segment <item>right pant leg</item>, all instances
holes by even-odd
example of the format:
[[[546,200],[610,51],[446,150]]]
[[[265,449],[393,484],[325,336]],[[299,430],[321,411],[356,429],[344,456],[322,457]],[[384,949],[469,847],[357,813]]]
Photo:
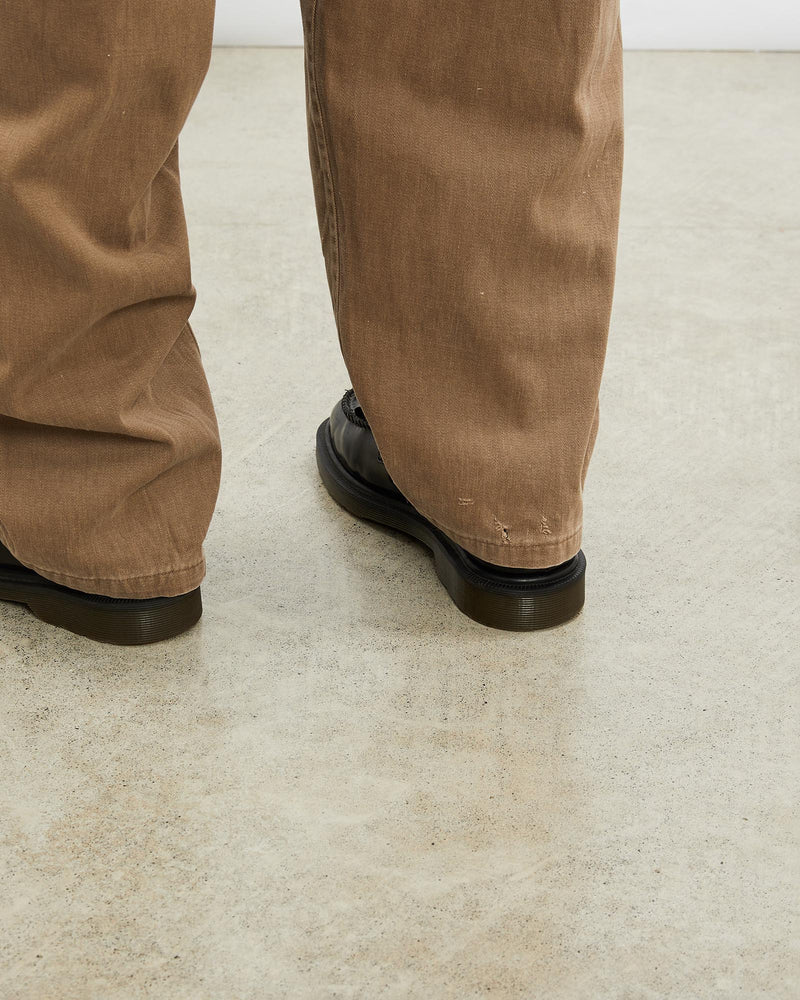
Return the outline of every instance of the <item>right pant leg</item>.
[[[580,550],[583,482],[597,430],[599,390],[612,300],[622,160],[622,57],[617,0],[407,0],[391,4],[366,0],[303,0],[311,158],[325,259],[343,354],[355,389],[393,481],[418,511],[474,556],[507,567],[543,568],[567,561]]]
[[[219,488],[220,449],[216,421],[197,346],[188,323],[194,300],[178,169],[178,136],[204,77],[210,56],[214,2],[205,0],[4,0],[0,33],[0,367],[0,540],[25,564],[54,581],[84,591],[131,598],[174,595],[196,588],[204,574],[202,547]]]

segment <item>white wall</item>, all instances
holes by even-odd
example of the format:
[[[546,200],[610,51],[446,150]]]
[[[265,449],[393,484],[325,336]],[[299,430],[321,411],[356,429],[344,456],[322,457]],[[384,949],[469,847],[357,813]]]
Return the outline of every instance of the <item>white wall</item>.
[[[623,36],[626,47],[645,49],[740,49],[793,50],[800,49],[800,17],[797,0],[621,0]]]
[[[300,14],[300,0],[217,0],[215,40],[217,44],[230,45],[302,45],[302,30]]]
[[[761,49],[800,50],[800,17],[797,0],[622,0],[624,42],[628,48],[728,49]],[[298,0],[217,0],[217,43],[227,45],[301,45],[301,27]]]

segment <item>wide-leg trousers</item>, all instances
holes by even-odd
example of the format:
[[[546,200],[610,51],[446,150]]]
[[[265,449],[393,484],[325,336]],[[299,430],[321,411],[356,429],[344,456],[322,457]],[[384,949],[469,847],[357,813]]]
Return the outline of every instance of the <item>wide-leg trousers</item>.
[[[598,425],[598,398],[612,299],[622,158],[621,49],[617,0],[302,0],[310,154],[325,262],[344,360],[391,476],[414,506],[468,551],[495,564],[536,568],[562,563],[580,548],[583,484]],[[194,298],[178,168],[178,137],[208,68],[214,0],[4,0],[0,38],[0,539],[23,563],[66,587],[121,597],[171,596],[195,588],[205,573],[202,545],[213,512],[220,474],[220,442],[212,404],[190,320]]]

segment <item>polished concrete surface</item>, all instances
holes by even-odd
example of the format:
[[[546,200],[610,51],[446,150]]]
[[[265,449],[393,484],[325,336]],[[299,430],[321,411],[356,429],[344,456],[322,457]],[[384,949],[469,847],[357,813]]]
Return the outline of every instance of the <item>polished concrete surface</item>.
[[[618,290],[603,398],[603,424],[587,490],[588,603],[575,623],[542,634],[493,633],[461,617],[437,583],[425,551],[342,513],[319,487],[313,460],[314,429],[347,384],[328,304],[306,162],[299,51],[219,51],[183,141],[185,190],[200,298],[194,320],[219,408],[226,448],[225,484],[207,548],[206,616],[201,626],[177,642],[139,650],[109,649],[48,629],[16,607],[0,606],[0,706],[4,747],[0,772],[0,999],[5,1000],[249,1000],[338,998],[558,1000],[781,1000],[800,996],[798,777],[798,402],[800,55],[630,54],[627,58],[628,142]]]

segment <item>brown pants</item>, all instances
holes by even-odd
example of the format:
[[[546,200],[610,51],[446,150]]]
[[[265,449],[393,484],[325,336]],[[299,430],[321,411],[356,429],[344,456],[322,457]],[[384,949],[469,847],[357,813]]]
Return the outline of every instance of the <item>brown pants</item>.
[[[597,402],[612,294],[622,152],[620,51],[617,0],[403,0],[303,0],[311,156],[323,247],[345,362],[394,481],[419,510],[477,557],[508,566],[542,567],[564,561],[580,547],[583,483],[597,427]],[[85,591],[128,597],[170,596],[196,587],[204,574],[202,547],[219,488],[220,448],[214,413],[189,319],[194,299],[178,173],[178,136],[204,77],[211,47],[213,0],[4,0],[0,38],[0,539],[21,561],[52,580]]]

